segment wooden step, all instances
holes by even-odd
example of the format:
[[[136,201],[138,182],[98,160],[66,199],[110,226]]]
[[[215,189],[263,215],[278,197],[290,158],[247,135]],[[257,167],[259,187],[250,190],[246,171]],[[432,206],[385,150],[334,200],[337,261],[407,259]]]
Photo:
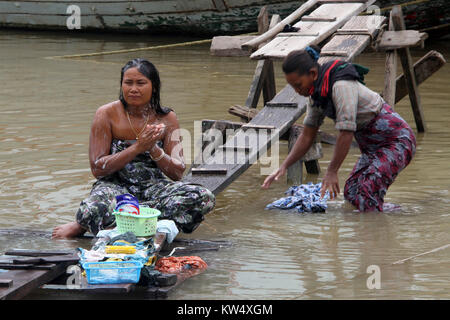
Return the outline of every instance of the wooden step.
[[[319,36],[319,33],[317,32],[285,32],[277,34],[277,37],[315,37]]]
[[[303,17],[302,17],[301,21],[308,22],[332,22],[336,21],[337,18],[336,17],[324,16],[305,16]]]
[[[287,108],[297,108],[298,106],[298,104],[296,103],[270,103],[270,102],[266,104],[266,107],[270,107]]]
[[[193,175],[202,174],[207,174],[222,175],[226,175],[228,170],[227,168],[206,168],[202,167],[204,168],[193,168],[192,167],[191,172]]]

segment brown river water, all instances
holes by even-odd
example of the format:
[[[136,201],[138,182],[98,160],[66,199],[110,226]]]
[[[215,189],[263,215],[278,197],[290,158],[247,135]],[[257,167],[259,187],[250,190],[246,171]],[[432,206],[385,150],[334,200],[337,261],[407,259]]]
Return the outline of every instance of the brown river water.
[[[429,132],[417,135],[418,147],[415,159],[399,176],[388,192],[386,201],[400,205],[401,212],[357,214],[344,206],[343,196],[329,203],[327,214],[306,214],[264,209],[267,204],[282,196],[288,186],[284,180],[265,192],[259,187],[264,179],[257,163],[217,197],[216,208],[192,235],[180,235],[189,238],[230,240],[234,245],[216,252],[199,253],[210,265],[205,273],[188,280],[171,295],[171,299],[409,299],[450,298],[450,247],[420,256],[398,265],[394,262],[450,244],[450,64],[446,66],[419,87]],[[181,42],[194,39],[99,35],[73,36],[69,34],[39,33],[2,30],[0,34],[0,77],[1,81],[0,124],[0,228],[18,228],[50,231],[55,225],[72,221],[81,200],[87,196],[94,181],[88,162],[88,136],[94,113],[99,106],[117,99],[121,67],[132,58],[143,57],[152,61],[159,69],[162,79],[162,103],[175,109],[182,127],[193,132],[194,120],[209,119],[238,120],[226,112],[232,104],[244,104],[256,63],[246,58],[225,58],[210,56],[208,44],[133,53],[77,59],[44,59],[50,56],[123,49]],[[45,249],[86,247],[90,244],[80,240],[53,241],[45,237],[0,235],[0,253],[10,248],[41,248]],[[371,68],[366,85],[379,92],[383,89],[384,54],[370,52],[357,57],[356,62]],[[429,42],[426,48],[411,51],[415,60],[432,48],[441,52],[446,58],[450,57],[450,40]],[[341,190],[359,154],[359,149],[352,149],[340,171]],[[379,266],[381,274],[381,289],[369,289],[366,283],[370,275],[366,270],[371,265]],[[416,129],[409,101],[406,97],[396,106],[396,110]],[[323,172],[331,158],[333,146],[323,145],[324,157],[320,162]],[[278,61],[276,67],[277,89],[283,88],[285,82]],[[305,175],[305,181],[320,182],[322,175]],[[287,142],[280,142],[280,156],[283,160],[287,152]],[[327,119],[322,129],[334,133],[332,120]]]

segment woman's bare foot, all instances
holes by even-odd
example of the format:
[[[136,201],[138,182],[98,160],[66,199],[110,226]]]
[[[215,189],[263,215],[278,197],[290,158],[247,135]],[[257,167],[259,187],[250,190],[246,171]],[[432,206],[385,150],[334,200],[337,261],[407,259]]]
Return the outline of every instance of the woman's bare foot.
[[[86,231],[83,227],[76,222],[72,222],[66,224],[55,227],[52,233],[52,239],[56,239],[73,238],[79,235],[83,235]]]

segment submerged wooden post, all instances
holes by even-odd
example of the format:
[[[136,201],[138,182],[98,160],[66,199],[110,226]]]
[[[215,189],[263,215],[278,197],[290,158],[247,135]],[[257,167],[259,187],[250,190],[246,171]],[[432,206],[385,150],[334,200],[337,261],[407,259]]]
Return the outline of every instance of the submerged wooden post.
[[[303,178],[303,161],[299,160],[288,168],[287,177],[287,183],[289,184],[298,185],[302,184]],[[289,132],[288,149],[288,153],[290,154],[297,140],[298,136],[298,132],[294,129],[296,127],[292,126]]]
[[[409,48],[403,48],[398,50],[398,52],[401,61],[411,103],[416,124],[418,132],[425,132],[426,126],[421,104],[419,91],[413,67],[413,63]],[[399,6],[394,6],[392,10],[392,18],[393,24],[395,31],[405,30],[405,24],[401,7]]]
[[[291,166],[288,170],[287,175],[287,179],[288,183],[292,183],[298,185],[302,183],[303,177],[303,162],[305,165],[305,167],[308,174],[320,174],[320,166],[318,160],[323,156],[322,152],[322,148],[320,143],[321,139],[320,134],[318,134],[315,141],[304,157]],[[288,150],[289,154],[290,153],[298,138],[301,134],[303,127],[295,125],[292,125],[289,131]]]
[[[396,87],[396,82],[397,60],[397,50],[390,50],[386,52],[386,62],[385,67],[386,71],[385,76],[385,87],[383,93],[383,97],[386,102],[393,108],[395,107]],[[392,18],[392,12],[390,13],[389,28],[390,31],[394,31],[394,27]]]

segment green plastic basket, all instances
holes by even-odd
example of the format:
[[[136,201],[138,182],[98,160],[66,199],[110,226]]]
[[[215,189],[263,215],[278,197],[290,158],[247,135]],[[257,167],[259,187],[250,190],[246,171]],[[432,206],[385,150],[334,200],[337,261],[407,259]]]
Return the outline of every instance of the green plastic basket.
[[[116,219],[117,228],[120,233],[125,233],[131,231],[137,236],[153,236],[156,232],[157,221],[158,217],[161,213],[160,211],[156,209],[143,206],[140,206],[140,213],[139,215],[123,212],[114,211],[113,214],[115,215]]]

